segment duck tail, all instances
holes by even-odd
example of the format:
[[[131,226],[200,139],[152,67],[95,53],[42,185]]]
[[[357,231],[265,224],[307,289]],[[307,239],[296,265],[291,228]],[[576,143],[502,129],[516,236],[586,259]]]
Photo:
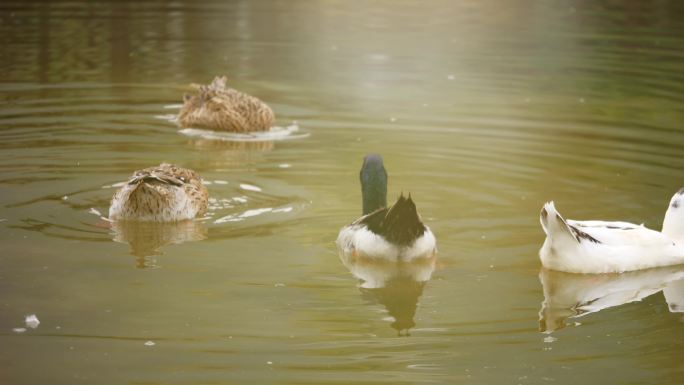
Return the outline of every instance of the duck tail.
[[[216,76],[213,80],[208,87],[210,90],[215,91],[223,91],[226,89],[227,81],[227,77],[225,76]]]
[[[556,209],[553,201],[545,203],[540,213],[540,223],[546,235],[551,238],[560,237],[566,237],[578,241],[573,232],[573,229],[569,226],[565,220]]]
[[[181,186],[185,183],[181,180],[173,176],[160,173],[153,171],[149,172],[139,173],[135,175],[128,181],[128,185],[132,185],[136,187],[136,188],[145,183],[157,183],[170,185],[175,186]]]
[[[411,196],[404,197],[403,192],[395,204],[390,207],[383,221],[385,229],[386,237],[393,242],[402,245],[409,245],[424,233],[426,229],[421,220]]]

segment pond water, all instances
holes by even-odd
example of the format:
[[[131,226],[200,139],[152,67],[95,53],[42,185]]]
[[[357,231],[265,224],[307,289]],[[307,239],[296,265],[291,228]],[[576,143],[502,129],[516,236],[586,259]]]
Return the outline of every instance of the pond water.
[[[374,1],[361,6],[353,1],[266,1],[212,2],[2,2],[0,14],[0,382],[8,384],[305,384],[454,384],[537,384],[541,383],[680,384],[684,375],[684,267],[618,275],[580,276],[541,271],[537,252],[544,238],[537,218],[542,204],[551,199],[571,219],[625,219],[659,229],[670,196],[684,185],[684,7],[677,1],[576,1],[450,2]],[[381,288],[365,288],[356,276],[388,275],[383,265],[348,269],[338,258],[334,243],[339,229],[361,214],[358,173],[364,154],[382,153],[390,176],[389,200],[409,191],[438,240],[438,263],[420,267],[424,282],[396,277]],[[193,168],[205,178],[212,200],[208,220],[186,224],[111,228],[94,212],[106,213],[115,186],[134,171],[165,161]],[[239,142],[184,135],[170,122],[191,82],[204,83],[221,74],[228,74],[230,86],[260,97],[275,109],[279,126],[299,127],[289,140]],[[24,316],[35,313],[41,324],[27,328]]]

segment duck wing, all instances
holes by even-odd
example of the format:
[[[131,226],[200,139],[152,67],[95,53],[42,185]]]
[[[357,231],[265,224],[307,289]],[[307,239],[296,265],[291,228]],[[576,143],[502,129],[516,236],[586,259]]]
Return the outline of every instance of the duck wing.
[[[642,225],[637,225],[632,223],[617,221],[583,221],[567,220],[569,226],[579,233],[587,235],[603,244],[621,246],[635,245],[646,246],[669,246],[673,244],[671,239],[658,231],[652,230]]]
[[[673,242],[666,236],[660,232],[649,229],[642,225],[638,225],[628,222],[591,220],[587,221],[565,220],[555,208],[553,201],[544,205],[540,215],[540,220],[543,228],[548,237],[555,238],[564,238],[573,240],[579,243],[588,243],[618,246],[628,246],[633,245],[658,247],[663,246],[670,246]]]

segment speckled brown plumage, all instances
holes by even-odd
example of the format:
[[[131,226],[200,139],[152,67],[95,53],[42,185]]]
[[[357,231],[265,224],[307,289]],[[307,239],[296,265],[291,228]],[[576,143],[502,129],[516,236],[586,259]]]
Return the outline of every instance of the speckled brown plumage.
[[[180,127],[200,128],[241,133],[269,130],[274,124],[275,116],[271,108],[259,99],[226,86],[226,76],[214,78],[211,84],[199,86],[199,95],[185,95],[183,105],[179,113],[177,121]]]
[[[126,184],[119,189],[113,196],[109,214],[110,219],[117,220],[157,221],[162,222],[190,219],[203,215],[206,211],[208,203],[208,193],[199,174],[192,170],[179,167],[171,164],[164,163],[160,165],[136,171]]]

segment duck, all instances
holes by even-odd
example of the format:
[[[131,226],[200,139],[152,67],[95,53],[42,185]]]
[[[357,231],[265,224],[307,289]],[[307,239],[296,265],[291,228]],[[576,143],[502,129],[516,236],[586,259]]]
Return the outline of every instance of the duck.
[[[267,131],[274,125],[275,115],[272,109],[264,102],[257,98],[228,87],[226,76],[214,77],[210,84],[195,86],[199,90],[197,95],[184,94],[183,103],[177,118],[177,123],[180,127],[205,129],[238,133],[245,133]]]
[[[540,214],[540,222],[546,238],[540,250],[539,255],[543,266],[549,269],[574,273],[618,273],[671,265],[684,264],[684,187],[672,196],[665,215],[661,231],[652,230],[644,226],[626,222],[593,220],[585,221],[565,220],[556,209],[553,201],[545,203]]]
[[[387,184],[388,178],[381,155],[371,154],[364,157],[360,175],[360,179],[362,190],[362,216],[340,230],[336,243],[341,258],[352,262],[375,261],[383,261],[387,263],[405,263],[423,259],[433,259],[437,255],[436,239],[430,228],[423,223],[410,193],[407,198],[402,194],[392,206],[387,207]]]
[[[113,221],[138,221],[173,222],[187,220],[202,216],[206,212],[208,204],[208,193],[199,174],[192,170],[167,163],[163,163],[158,166],[142,169],[134,172],[130,179],[113,195],[109,211],[109,219]]]

